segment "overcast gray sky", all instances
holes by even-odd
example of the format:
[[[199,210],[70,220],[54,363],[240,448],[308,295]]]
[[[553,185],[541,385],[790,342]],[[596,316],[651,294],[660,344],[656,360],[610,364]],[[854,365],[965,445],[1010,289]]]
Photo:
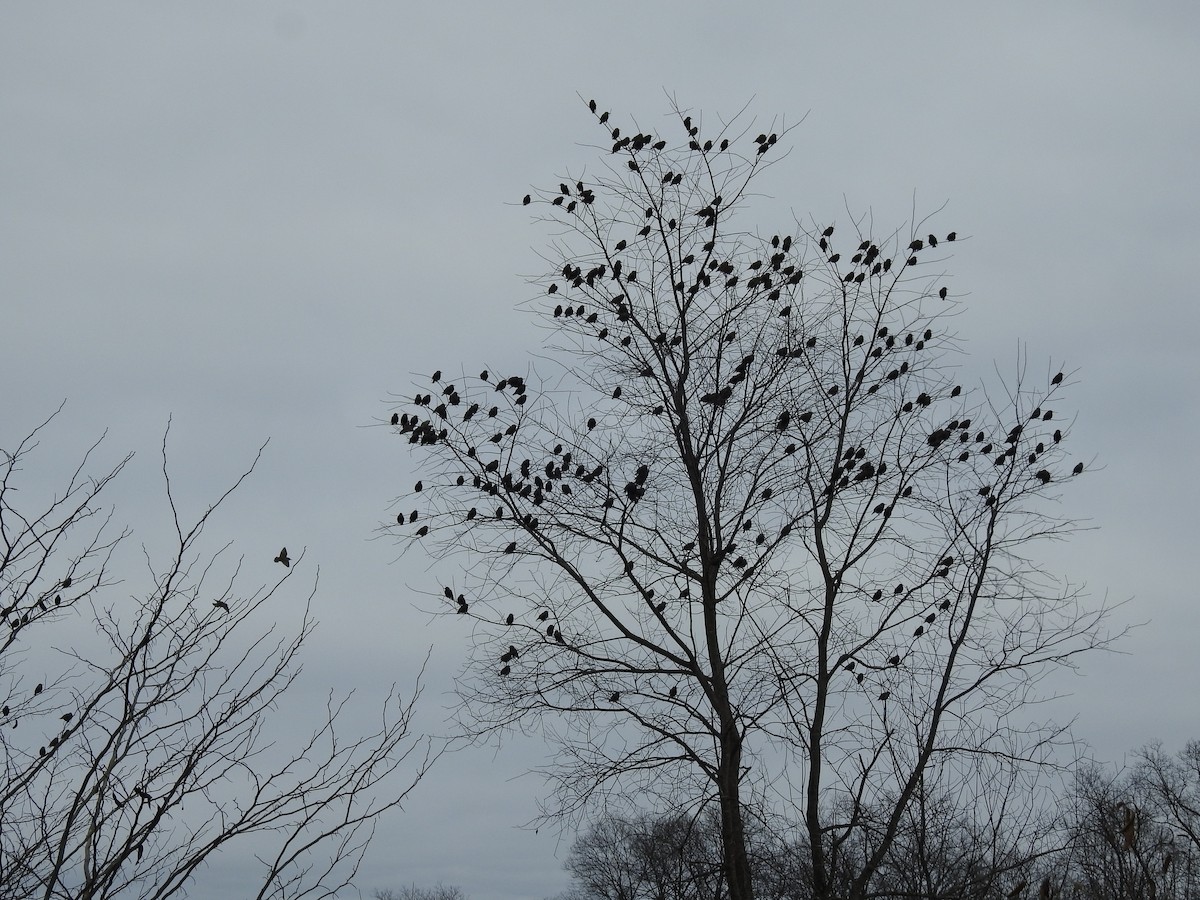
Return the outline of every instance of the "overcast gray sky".
[[[410,603],[455,573],[371,536],[414,474],[401,444],[380,426],[389,398],[438,367],[524,371],[539,334],[522,311],[546,239],[517,201],[531,188],[592,164],[595,126],[576,93],[649,126],[669,112],[667,93],[708,116],[731,115],[747,103],[760,121],[805,122],[790,135],[792,154],[759,182],[768,196],[747,214],[769,234],[810,216],[833,223],[869,209],[884,232],[948,202],[937,224],[966,236],[947,266],[968,307],[957,326],[981,372],[1028,352],[1032,371],[1075,371],[1075,452],[1098,463],[1063,499],[1063,512],[1096,528],[1046,552],[1048,565],[1112,601],[1130,599],[1119,620],[1145,623],[1114,654],[1088,658],[1053,711],[1108,760],[1159,737],[1173,750],[1200,734],[1200,601],[1195,588],[1197,483],[1188,449],[1198,444],[1197,301],[1190,270],[1200,239],[1200,6],[1193,3],[624,3],[3,3],[0,11],[0,446],[8,446],[66,398],[67,416],[47,443],[48,459],[69,458],[107,428],[109,452],[139,451],[113,498],[145,542],[165,520],[155,450],[172,415],[171,456],[182,503],[198,511],[271,438],[264,465],[213,527],[263,564],[247,574],[265,580],[278,545],[307,549],[306,566],[320,566],[319,631],[305,684],[362,689],[367,701],[393,681],[410,682],[426,647],[435,646],[425,717],[437,727],[463,639],[451,622],[430,623]],[[543,897],[561,890],[567,841],[515,829],[536,812],[537,780],[513,778],[542,758],[537,740],[447,757],[399,816],[386,821],[357,883],[363,889],[445,880],[479,900]],[[237,859],[208,874],[236,881]]]

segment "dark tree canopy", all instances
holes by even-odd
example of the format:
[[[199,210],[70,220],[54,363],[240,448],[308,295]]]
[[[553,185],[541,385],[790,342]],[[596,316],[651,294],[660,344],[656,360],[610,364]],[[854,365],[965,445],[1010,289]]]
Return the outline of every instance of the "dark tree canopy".
[[[1033,543],[1070,531],[1052,502],[1082,467],[1067,449],[1070,418],[1060,407],[1071,381],[1052,369],[1036,380],[1023,373],[999,394],[961,387],[955,375],[962,347],[948,326],[957,304],[940,275],[958,234],[917,223],[879,237],[861,220],[803,225],[763,235],[742,223],[754,184],[779,153],[788,129],[757,131],[739,119],[713,127],[682,111],[663,134],[609,121],[608,112],[591,110],[607,137],[598,171],[529,192],[529,208],[555,230],[534,314],[544,319],[554,375],[438,375],[396,416],[395,429],[417,455],[423,482],[400,501],[396,532],[437,555],[463,557],[461,584],[446,589],[444,610],[472,619],[472,647],[462,686],[464,724],[477,734],[542,722],[558,741],[559,755],[549,767],[558,812],[570,813],[618,785],[670,799],[716,800],[721,813],[725,874],[734,900],[753,896],[742,809],[750,790],[790,797],[808,833],[815,896],[828,897],[854,851],[848,894],[864,897],[926,773],[968,778],[980,756],[1037,763],[1044,758],[1058,730],[1028,727],[1021,713],[1039,676],[1103,641],[1102,610],[1087,611],[1074,589],[1047,576],[1032,559]]]

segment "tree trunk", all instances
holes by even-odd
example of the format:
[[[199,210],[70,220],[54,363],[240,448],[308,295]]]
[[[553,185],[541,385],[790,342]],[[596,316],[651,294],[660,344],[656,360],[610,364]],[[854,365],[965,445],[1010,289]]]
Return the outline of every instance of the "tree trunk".
[[[750,864],[747,849],[742,806],[740,799],[741,736],[731,722],[723,730],[721,741],[721,757],[718,774],[722,835],[723,859],[728,889],[729,900],[753,900],[754,895]]]

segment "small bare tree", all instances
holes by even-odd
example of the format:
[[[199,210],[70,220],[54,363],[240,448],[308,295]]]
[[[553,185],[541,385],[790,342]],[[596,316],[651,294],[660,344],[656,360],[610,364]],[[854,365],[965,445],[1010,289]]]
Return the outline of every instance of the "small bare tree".
[[[380,814],[397,806],[438,754],[435,746],[409,733],[419,682],[407,700],[393,690],[372,733],[346,735],[343,721],[349,697],[328,696],[314,729],[289,748],[269,736],[270,714],[296,684],[303,647],[316,626],[305,603],[294,633],[260,621],[296,571],[285,549],[281,578],[248,594],[236,587],[242,560],[226,560],[230,546],[204,551],[200,539],[218,508],[254,467],[193,521],[187,523],[176,507],[163,449],[163,474],[174,527],[171,555],[150,568],[150,588],[128,602],[112,596],[112,553],[128,532],[114,532],[101,498],[129,457],[99,476],[88,475],[93,448],[40,509],[21,502],[22,466],[30,462],[49,419],[0,458],[0,697],[4,697],[0,719],[0,898],[164,898],[182,895],[200,877],[203,865],[236,841],[254,850],[262,868],[244,895],[259,898],[331,897],[353,877]]]
[[[391,424],[421,458],[422,479],[403,499],[396,530],[434,553],[470,560],[461,585],[444,587],[445,612],[473,623],[474,643],[462,689],[464,724],[475,734],[497,733],[541,719],[562,750],[552,767],[557,812],[569,814],[617,784],[666,799],[711,797],[720,808],[724,870],[732,900],[754,896],[744,814],[747,790],[774,791],[795,803],[807,833],[814,897],[866,897],[925,779],[981,756],[1044,764],[1061,730],[1029,724],[1025,715],[1039,676],[1106,642],[1102,616],[1035,565],[1034,546],[1071,531],[1052,501],[1084,465],[1066,454],[1069,421],[1059,406],[1068,378],[1053,368],[1037,379],[1025,372],[998,394],[963,389],[954,378],[960,345],[947,326],[957,305],[939,276],[956,232],[934,234],[921,222],[877,238],[863,219],[838,227],[817,223],[766,236],[737,227],[737,214],[788,132],[724,123],[705,129],[698,115],[677,114],[677,138],[614,122],[589,103],[606,141],[601,169],[523,198],[557,231],[535,315],[543,316],[559,375],[537,383],[531,373],[435,374]]]
[[[375,900],[467,900],[466,895],[456,886],[439,885],[429,888],[412,885],[397,890],[389,889],[376,890],[373,896]]]
[[[1147,805],[1157,813],[1157,817],[1175,836],[1178,843],[1200,862],[1200,740],[1192,740],[1174,756],[1165,752],[1160,744],[1151,744],[1140,751],[1133,775],[1133,781],[1144,797]]]

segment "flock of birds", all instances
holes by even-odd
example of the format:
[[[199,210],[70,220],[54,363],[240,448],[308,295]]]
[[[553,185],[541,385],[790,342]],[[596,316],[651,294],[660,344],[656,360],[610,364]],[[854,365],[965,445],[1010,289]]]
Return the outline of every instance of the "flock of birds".
[[[714,233],[672,263],[672,284],[647,285],[623,254],[641,240],[675,240],[683,210],[674,216],[655,200],[650,185],[679,186],[684,173],[668,170],[652,181],[642,151],[662,152],[666,142],[643,133],[622,136],[613,128],[613,152],[628,152],[633,186],[647,186],[646,223],[631,236],[602,247],[604,260],[587,267],[568,261],[546,291],[555,300],[550,317],[563,327],[590,330],[596,339],[611,346],[611,359],[625,359],[640,378],[661,386],[680,370],[665,364],[685,341],[681,322],[674,332],[648,327],[659,315],[646,315],[644,307],[674,308],[653,292],[658,289],[681,301],[708,290],[718,297],[734,292],[774,305],[784,341],[772,350],[777,360],[799,359],[819,348],[818,336],[802,334],[793,314],[797,287],[805,273],[795,253],[801,243],[791,236],[774,236],[762,257],[722,260],[716,251],[715,226],[723,208],[719,194],[693,214]],[[444,383],[441,370],[430,378],[439,392],[417,393],[412,413],[393,413],[390,423],[415,446],[447,445],[463,471],[441,491],[470,484],[482,499],[450,516],[455,526],[508,517],[519,531],[538,532],[537,509],[552,500],[563,506],[586,485],[605,512],[621,502],[628,511],[646,497],[651,467],[642,463],[629,479],[615,479],[605,466],[577,460],[560,442],[540,464],[527,456],[519,464],[517,434],[528,397],[526,381],[518,375],[500,379],[492,386],[500,401],[477,400],[466,384]],[[916,371],[915,358],[933,338],[932,329],[893,334],[886,325],[865,334],[841,334],[827,349],[838,363],[830,371],[854,373],[851,382],[833,376],[824,388],[814,384],[815,409],[784,409],[775,415],[769,441],[779,441],[785,455],[795,454],[825,422],[823,417],[852,391],[863,400],[891,385],[899,398],[905,378]],[[1054,412],[1039,408],[998,441],[963,417],[951,419],[927,432],[927,453],[943,455],[948,465],[993,455],[998,477],[974,488],[984,508],[994,507],[1026,477],[1044,486],[1054,479],[1049,466],[1038,466],[1045,452],[1063,439],[1061,429],[1030,446],[1031,424],[1051,422]],[[844,265],[830,225],[812,239],[844,291],[873,290],[893,271],[893,260],[874,241],[863,240]],[[865,486],[877,493],[889,467],[881,455],[852,444],[831,464],[822,497]],[[779,363],[760,359],[755,347],[733,369],[726,382],[696,393],[698,402],[716,416],[730,404],[740,387]],[[570,215],[596,202],[597,191],[580,181],[537,199]],[[668,413],[661,398],[681,395],[669,384],[647,403],[645,391],[613,387],[610,398],[656,417]],[[936,400],[959,398],[962,387],[945,385],[897,401],[896,416],[913,414],[915,423]],[[954,232],[914,239],[906,246],[902,268],[917,265],[921,252],[958,239]],[[892,653],[882,665],[849,659],[844,667],[863,685],[867,670],[896,669],[905,661],[902,653]],[[921,613],[910,642],[920,640],[951,605],[947,599]],[[754,567],[732,540],[718,557],[747,578]],[[910,483],[872,509],[887,520],[913,490]],[[428,536],[432,525],[415,509],[397,516],[397,525],[415,525],[416,538]],[[713,141],[699,142],[698,127],[685,118],[690,151],[712,153]],[[718,347],[714,360],[737,342],[737,330],[710,335]],[[446,589],[447,598],[461,615],[470,609],[465,598]],[[519,655],[511,644],[499,672],[507,677]],[[930,579],[948,577],[954,557],[942,558]],[[776,143],[776,134],[757,137],[756,158]],[[517,554],[521,541],[511,539],[498,548],[502,554]],[[551,624],[546,637],[564,645],[562,633]],[[895,595],[914,596],[916,589],[897,585]],[[1029,470],[1024,477],[1015,470],[1018,455]],[[755,546],[777,545],[760,532]],[[481,501],[489,497],[499,500],[492,513]],[[592,415],[584,423],[590,433],[599,423]],[[757,500],[770,502],[773,491],[767,487]],[[1051,389],[1063,383],[1061,371],[1051,381]],[[885,702],[892,693],[885,688],[877,696]],[[942,286],[936,296],[947,300],[949,291]],[[717,152],[728,150],[728,141],[719,142]],[[660,617],[665,605],[651,604]],[[478,379],[490,384],[486,369]],[[567,299],[572,290],[584,299]]]
[[[16,609],[20,602],[16,600],[0,611],[0,620],[8,622],[11,632],[9,640],[13,639],[18,631],[29,624],[32,616],[47,613],[52,607],[61,607],[63,600],[61,592],[70,589],[74,583],[72,575],[67,575],[50,590],[34,601],[26,612],[18,614]],[[62,731],[52,737],[48,743],[39,748],[39,757],[45,757],[56,749],[70,737],[74,730],[71,723],[75,716],[73,712],[68,711],[59,715],[58,719],[64,723]],[[9,720],[9,728],[16,729],[20,722],[20,710],[14,710],[12,706],[13,701],[11,698],[0,707],[0,719]],[[30,700],[41,695],[45,689],[44,682],[38,682],[29,696]],[[50,604],[46,602],[50,594],[54,594]]]
[[[44,757],[53,752],[70,737],[74,730],[70,723],[75,717],[74,712],[63,712],[59,717],[65,726],[61,732],[52,737],[48,743],[39,748],[39,757]],[[0,620],[8,621],[14,633],[29,623],[31,613],[27,612],[20,616],[14,615],[16,603],[0,611]],[[63,603],[61,591],[70,589],[74,582],[72,576],[68,575],[59,582],[53,590],[52,604],[57,608]],[[9,727],[16,730],[20,721],[20,716],[15,714],[10,701],[0,706],[0,719],[10,720]],[[285,546],[273,560],[289,568],[291,561]],[[211,604],[222,612],[229,612],[229,606],[225,601],[218,599]],[[32,691],[31,698],[39,696],[45,691],[44,682],[38,682]],[[45,596],[34,602],[41,612],[46,612],[49,608]]]

